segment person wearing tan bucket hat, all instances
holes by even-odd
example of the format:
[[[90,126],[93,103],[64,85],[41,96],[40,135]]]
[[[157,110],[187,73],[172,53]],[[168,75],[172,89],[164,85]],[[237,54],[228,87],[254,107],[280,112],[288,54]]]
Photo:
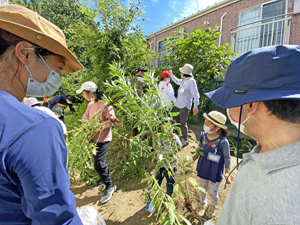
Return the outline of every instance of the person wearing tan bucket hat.
[[[217,111],[212,111],[208,114],[204,113],[203,115],[205,119],[203,127],[204,132],[201,132],[199,140],[199,145],[196,154],[192,157],[195,162],[198,158],[197,167],[197,175],[200,179],[199,185],[202,189],[200,192],[200,202],[198,210],[198,215],[202,217],[205,213],[208,218],[212,218],[215,214],[218,201],[219,197],[218,192],[223,176],[227,179],[230,172],[231,164],[230,149],[228,139],[226,121],[227,119],[225,115]],[[210,196],[210,203],[207,208],[207,194],[202,191],[204,189]],[[226,181],[231,184],[230,178]]]
[[[74,55],[68,50],[63,32],[56,26],[34,12],[24,7],[16,5],[5,5],[0,8],[0,119],[0,155],[1,159],[0,166],[0,218],[2,224],[82,224],[76,210],[76,204],[74,195],[70,190],[70,184],[67,166],[67,150],[61,125],[57,120],[43,112],[27,106],[21,102],[25,96],[40,97],[46,97],[56,92],[62,81],[59,72],[73,72],[83,68]]]

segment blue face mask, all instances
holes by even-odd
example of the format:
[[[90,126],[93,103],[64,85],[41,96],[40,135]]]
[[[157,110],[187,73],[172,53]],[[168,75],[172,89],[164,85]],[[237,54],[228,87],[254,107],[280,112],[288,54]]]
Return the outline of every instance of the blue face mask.
[[[41,83],[34,79],[29,69],[25,63],[25,66],[28,71],[30,75],[30,77],[28,80],[27,88],[26,92],[26,96],[41,97],[46,97],[50,96],[56,92],[60,86],[62,82],[62,78],[61,77],[58,73],[53,70],[52,71],[44,60],[41,55],[38,54],[38,55],[46,65],[50,72],[45,82]]]

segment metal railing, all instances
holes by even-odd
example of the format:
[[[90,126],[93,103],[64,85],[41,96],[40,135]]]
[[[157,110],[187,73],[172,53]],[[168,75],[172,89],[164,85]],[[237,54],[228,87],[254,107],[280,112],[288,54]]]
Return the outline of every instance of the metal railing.
[[[244,53],[253,49],[261,47],[274,45],[279,44],[289,44],[289,39],[291,22],[292,16],[288,17],[289,13],[284,15],[282,15],[254,22],[233,28],[231,30],[231,47],[234,52],[239,56]]]

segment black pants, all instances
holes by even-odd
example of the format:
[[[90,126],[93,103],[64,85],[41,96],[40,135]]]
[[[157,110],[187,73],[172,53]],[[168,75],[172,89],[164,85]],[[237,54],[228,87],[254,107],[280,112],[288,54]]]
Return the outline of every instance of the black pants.
[[[94,167],[95,169],[98,173],[101,179],[104,183],[106,186],[106,188],[110,188],[112,186],[112,182],[107,163],[106,158],[107,153],[110,145],[110,142],[98,142],[97,145],[97,152],[95,157],[94,155]]]
[[[177,123],[180,123],[181,133],[182,131],[182,137],[187,140],[188,138],[188,128],[187,123],[188,117],[190,110],[189,111],[186,107],[181,109],[176,107],[174,107],[172,111],[173,112],[179,112],[179,115],[175,116],[174,119]]]

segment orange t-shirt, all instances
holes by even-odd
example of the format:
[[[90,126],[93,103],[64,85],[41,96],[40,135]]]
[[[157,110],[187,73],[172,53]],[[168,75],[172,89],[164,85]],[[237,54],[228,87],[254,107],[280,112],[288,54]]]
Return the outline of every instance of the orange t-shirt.
[[[114,124],[110,122],[110,123],[105,125],[105,126],[100,135],[100,132],[96,132],[94,135],[93,140],[93,142],[97,143],[98,142],[107,142],[112,140],[112,134],[111,129]],[[107,104],[100,101],[98,102],[90,102],[84,114],[82,119],[84,120],[88,120],[96,113],[105,107]],[[99,123],[115,118],[115,114],[112,106],[109,106],[104,110],[102,114],[101,119],[99,119]]]

